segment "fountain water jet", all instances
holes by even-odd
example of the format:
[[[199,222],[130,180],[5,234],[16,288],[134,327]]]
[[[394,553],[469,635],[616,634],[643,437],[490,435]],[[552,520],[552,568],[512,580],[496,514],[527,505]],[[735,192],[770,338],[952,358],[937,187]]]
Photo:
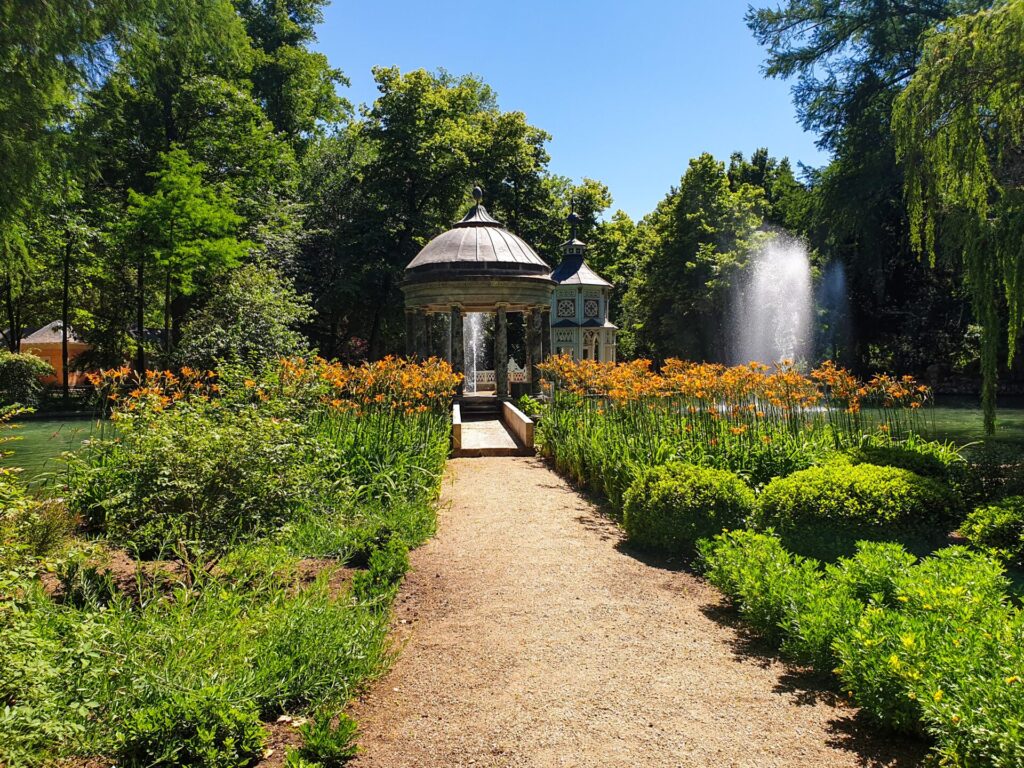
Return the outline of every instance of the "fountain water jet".
[[[796,361],[806,359],[809,350],[813,305],[811,271],[807,248],[801,241],[782,235],[775,235],[752,256],[741,284],[739,307],[734,317],[735,363],[754,361],[770,364],[785,359]]]
[[[483,364],[484,324],[484,313],[467,313],[463,318],[464,356],[465,364],[465,380],[464,389],[465,393],[477,393],[477,372]]]

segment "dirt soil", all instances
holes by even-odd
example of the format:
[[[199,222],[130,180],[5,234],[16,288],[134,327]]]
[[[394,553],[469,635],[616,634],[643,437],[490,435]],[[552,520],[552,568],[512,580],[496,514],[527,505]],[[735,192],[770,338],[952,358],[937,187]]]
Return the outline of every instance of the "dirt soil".
[[[852,708],[757,647],[742,631],[718,593],[693,575],[642,560],[623,547],[619,528],[536,457],[451,460],[437,537],[412,554],[413,569],[396,604],[396,633],[405,646],[392,670],[351,708],[361,725],[363,754],[352,764],[360,768],[525,766],[652,767],[915,766],[926,749],[922,744],[875,737]]]

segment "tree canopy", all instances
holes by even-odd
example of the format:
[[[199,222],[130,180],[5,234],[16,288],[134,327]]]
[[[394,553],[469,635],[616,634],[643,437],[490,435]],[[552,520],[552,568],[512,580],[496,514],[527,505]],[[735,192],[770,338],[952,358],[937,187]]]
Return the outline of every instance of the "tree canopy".
[[[1019,336],[1024,329],[1024,88],[1024,2],[1016,1],[950,20],[928,36],[919,68],[895,102],[894,127],[900,159],[903,164],[913,246],[934,260],[939,249],[962,254],[976,312],[983,324],[982,363],[985,382],[983,393],[987,431],[993,432],[1001,299],[1006,305],[1007,363],[1013,363]]]

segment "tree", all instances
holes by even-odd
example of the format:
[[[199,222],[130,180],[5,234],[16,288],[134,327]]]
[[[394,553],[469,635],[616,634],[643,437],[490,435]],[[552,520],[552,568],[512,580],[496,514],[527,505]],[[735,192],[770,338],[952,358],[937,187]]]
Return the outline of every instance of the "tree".
[[[928,36],[920,66],[895,104],[893,126],[900,158],[903,163],[913,246],[934,261],[939,248],[937,232],[941,230],[944,248],[961,253],[977,317],[982,324],[982,398],[986,434],[994,433],[996,384],[1000,341],[1000,300],[1006,304],[1007,365],[1012,364],[1024,323],[1024,89],[1024,1],[999,2],[994,8],[947,21]]]
[[[564,222],[551,229],[556,198],[547,171],[546,134],[528,125],[523,114],[500,112],[493,91],[478,79],[420,70],[404,74],[393,68],[374,69],[380,95],[355,123],[311,146],[304,160],[303,200],[307,204],[310,241],[303,251],[300,286],[311,293],[318,313],[316,340],[326,355],[339,354],[351,337],[365,339],[372,358],[400,348],[403,328],[399,287],[404,267],[431,238],[448,228],[472,204],[471,189],[478,182],[485,187],[485,204],[497,218],[528,239],[540,231],[564,233]]]
[[[300,154],[310,141],[322,133],[324,125],[335,124],[351,110],[350,104],[336,94],[336,84],[349,85],[340,69],[332,68],[323,54],[308,50],[307,45],[315,41],[315,25],[323,20],[322,9],[327,0],[236,0],[236,6],[257,52],[251,74],[255,95],[276,131],[283,133]]]
[[[230,0],[153,0],[153,13],[119,42],[115,50],[117,64],[101,86],[88,93],[80,120],[76,123],[76,135],[102,184],[125,192],[129,189],[148,190],[150,174],[160,164],[160,154],[183,142],[188,126],[185,117],[197,114],[180,108],[179,102],[183,91],[204,77],[215,77],[242,88],[255,56],[241,19],[237,15]]]
[[[283,356],[309,354],[309,342],[297,329],[311,319],[313,312],[307,297],[296,293],[293,283],[268,266],[246,265],[233,271],[224,285],[213,294],[202,308],[192,314],[184,325],[178,356],[183,363],[200,368],[212,368],[222,362],[243,366],[250,370],[258,371]]]
[[[59,128],[71,116],[80,88],[101,80],[110,64],[106,53],[111,40],[116,40],[134,23],[146,17],[146,4],[125,3],[120,0],[52,0],[44,3],[4,3],[0,8],[0,138],[0,166],[3,170],[4,182],[0,187],[0,229],[5,247],[18,248],[12,241],[25,231],[12,223],[31,203],[38,191],[39,177],[57,150],[61,132]]]
[[[16,354],[20,349],[20,340],[24,326],[22,308],[25,291],[31,283],[31,278],[37,267],[37,261],[32,258],[27,243],[28,238],[24,224],[20,222],[10,222],[0,235],[0,267],[6,324],[5,341],[9,351]]]
[[[809,198],[812,192],[796,179],[788,158],[778,160],[770,155],[767,148],[759,148],[752,153],[750,160],[746,160],[741,152],[732,153],[728,169],[730,187],[735,191],[745,184],[763,190],[765,201],[763,213],[766,223],[796,233],[803,233],[808,224]]]
[[[175,118],[179,127],[180,146],[205,167],[204,176],[206,181],[227,191],[235,201],[235,210],[242,218],[240,234],[252,243],[254,252],[280,265],[291,265],[296,258],[302,236],[302,215],[298,197],[298,164],[290,144],[274,127],[246,87],[212,75],[196,78],[183,86],[175,97]]]
[[[725,345],[727,292],[737,271],[745,263],[750,240],[761,221],[759,212],[765,201],[760,189],[744,184],[732,191],[724,165],[706,153],[692,160],[678,188],[674,188],[640,226],[653,229],[654,242],[649,243],[647,256],[636,266],[636,278],[626,298],[629,320],[627,332],[635,335],[636,352],[659,360],[668,357],[711,360],[721,358]]]
[[[768,60],[764,70],[767,77],[796,78],[793,93],[799,115],[806,129],[819,132],[821,146],[838,151],[863,126],[873,134],[879,117],[886,118],[893,97],[913,75],[919,58],[922,36],[935,25],[958,14],[975,10],[990,4],[980,0],[931,0],[911,4],[898,0],[788,0],[784,4],[767,8],[749,8],[746,21],[760,44],[769,48]]]
[[[234,202],[228,194],[203,183],[203,164],[193,161],[185,150],[177,148],[161,155],[161,168],[153,173],[156,188],[149,196],[130,190],[127,229],[136,236],[140,248],[137,269],[137,296],[138,368],[144,369],[143,343],[145,336],[145,269],[147,261],[163,274],[164,351],[168,356],[172,353],[171,312],[175,292],[186,294],[193,292],[197,275],[217,273],[236,265],[247,251],[249,244],[235,238],[235,232],[242,219],[233,210]]]

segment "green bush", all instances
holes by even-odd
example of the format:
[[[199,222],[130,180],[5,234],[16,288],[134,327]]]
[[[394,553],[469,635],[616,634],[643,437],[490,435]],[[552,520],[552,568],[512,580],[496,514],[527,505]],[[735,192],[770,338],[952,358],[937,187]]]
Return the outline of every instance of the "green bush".
[[[991,440],[971,444],[963,447],[962,452],[967,463],[968,473],[967,489],[965,496],[970,503],[977,505],[993,499],[1017,495],[1024,495],[1024,445],[1017,443],[1005,443]]]
[[[727,595],[740,612],[765,638],[779,645],[786,656],[824,672],[835,669],[844,690],[865,715],[886,728],[934,737],[938,763],[961,766],[1020,766],[1024,761],[1024,612],[1008,603],[1008,582],[997,559],[952,546],[914,564],[912,556],[894,544],[861,543],[856,555],[821,569],[816,562],[790,554],[775,536],[737,530],[702,543],[701,550],[707,577]]]
[[[789,553],[776,537],[747,530],[737,530],[721,534],[713,540],[704,540],[699,546],[704,573],[707,579],[725,593],[733,602],[743,617],[766,639],[776,644],[781,643],[793,595],[812,589],[818,578],[814,563]]]
[[[56,553],[77,527],[77,520],[64,504],[54,499],[39,499],[29,493],[15,471],[0,466],[0,594],[4,591],[5,582],[9,579],[17,579],[35,574],[45,559]]]
[[[845,455],[855,464],[872,464],[878,466],[888,466],[909,470],[919,475],[932,478],[944,482],[950,482],[960,469],[966,467],[966,463],[955,447],[937,442],[917,440],[909,440],[901,443],[891,442],[882,442],[876,440],[865,440],[862,445],[846,450]]]
[[[267,534],[309,510],[336,501],[340,489],[330,482],[328,459],[313,450],[301,424],[286,419],[269,417],[251,410],[225,416],[209,408],[176,408],[149,419],[121,420],[117,438],[94,442],[71,461],[72,483],[67,503],[96,530],[145,557],[174,552],[223,552],[232,545]]]
[[[538,399],[528,394],[523,394],[517,402],[517,407],[525,414],[531,418],[541,417],[546,409],[545,403]]]
[[[44,387],[39,378],[55,373],[52,366],[42,359],[32,354],[13,353],[5,350],[0,352],[0,405],[11,405],[16,403],[25,406],[38,405],[39,397]]]
[[[61,661],[62,638],[53,626],[36,621],[26,601],[14,599],[18,589],[30,593],[38,589],[30,581],[14,585],[9,582],[0,586],[0,689],[0,765],[15,767],[39,763],[35,758],[40,752],[79,737],[84,727],[68,716],[63,705],[63,694],[66,688],[65,669]]]
[[[160,767],[239,768],[253,764],[261,757],[264,733],[256,713],[239,709],[231,705],[227,691],[214,687],[193,692],[173,693],[164,701],[131,714],[124,727],[124,732],[118,744],[118,755],[123,765],[140,768]]]
[[[296,329],[309,321],[314,314],[307,297],[296,292],[292,281],[269,266],[245,265],[231,271],[224,282],[216,285],[204,307],[186,317],[177,354],[181,363],[203,369],[212,368],[222,363],[237,364],[252,370],[263,370],[282,357],[309,354],[309,341]]]
[[[408,548],[405,543],[395,537],[383,545],[373,550],[370,556],[367,569],[356,573],[353,579],[353,592],[357,599],[370,600],[381,594],[390,595],[395,591],[409,568]]]
[[[997,502],[979,507],[970,513],[960,529],[960,533],[973,545],[980,548],[994,550],[1002,557],[1019,565],[1024,563],[1024,496],[1012,496]]]
[[[326,768],[340,768],[357,755],[357,746],[355,742],[358,731],[356,723],[345,714],[340,714],[335,725],[330,715],[318,715],[311,721],[299,727],[304,742],[298,754],[305,760],[314,762]]]
[[[325,768],[322,764],[316,761],[309,760],[303,757],[299,750],[295,749],[289,749],[286,751],[284,764],[285,768]]]
[[[800,664],[811,666],[823,675],[834,669],[838,661],[834,648],[835,639],[846,634],[858,620],[864,609],[863,603],[855,598],[842,584],[832,580],[822,578],[813,561],[804,561],[799,568],[802,580],[794,582],[792,586],[803,588],[790,591],[788,604],[783,620],[781,650],[786,657]]]
[[[849,554],[858,539],[892,538],[896,536],[945,536],[950,520],[959,506],[953,491],[933,479],[922,477],[908,470],[867,464],[831,463],[772,480],[760,495],[754,521],[756,527],[771,527],[779,531],[788,545],[804,553],[830,559],[836,555]]]
[[[165,579],[160,569],[143,565],[131,590],[98,565],[96,555],[105,545],[59,542],[73,516],[56,504],[41,505],[25,493],[12,472],[0,470],[0,764],[14,768],[116,757],[119,765],[248,766],[259,759],[262,722],[290,713],[338,712],[362,684],[385,667],[393,650],[387,638],[390,603],[409,565],[408,550],[433,531],[435,501],[447,452],[449,423],[441,409],[401,413],[388,406],[362,410],[325,407],[322,391],[270,370],[258,382],[202,373],[202,391],[183,394],[171,386],[143,387],[120,372],[113,377],[122,402],[111,438],[96,440],[69,467],[65,499],[95,530],[142,553],[187,555]],[[288,757],[288,765],[324,766],[350,748],[345,724],[309,735],[319,758]],[[334,557],[367,565],[348,586],[338,566],[301,561],[305,557]],[[43,564],[55,566],[63,589],[54,598],[34,578]],[[152,374],[145,381],[172,382],[172,374]],[[319,572],[311,584],[307,578],[313,564]]]
[[[741,527],[754,507],[754,494],[738,477],[728,471],[704,468],[680,463],[671,463],[644,471],[630,487],[625,496],[623,524],[630,541],[642,547],[672,553],[691,552],[700,539],[711,537],[725,529]]]
[[[868,716],[893,730],[924,733],[924,706],[928,700],[938,704],[945,697],[959,697],[961,688],[970,687],[972,677],[991,675],[993,660],[1001,654],[994,643],[1001,642],[1011,624],[1011,612],[1006,602],[1007,581],[997,561],[953,546],[925,559],[897,579],[893,608],[869,606],[852,632],[837,637],[834,646],[840,661],[837,671],[844,687]]]
[[[328,569],[311,584],[297,588],[290,565],[276,548],[268,548],[264,559],[255,546],[246,554],[226,559],[224,573],[206,574],[198,568],[189,587],[182,583],[169,594],[143,590],[139,604],[116,594],[103,608],[97,602],[59,603],[33,588],[22,605],[0,604],[0,701],[12,706],[0,709],[0,764],[44,763],[28,756],[118,754],[127,765],[172,764],[178,753],[182,765],[241,765],[254,748],[249,725],[289,712],[337,710],[365,680],[378,673],[389,659],[388,614],[375,602],[361,602],[334,586]],[[376,597],[392,594],[378,583]]]
[[[966,631],[968,638],[957,637],[960,646],[954,646],[959,658],[947,660],[946,675],[931,685],[932,695],[921,695],[925,731],[937,741],[935,749],[941,765],[1009,768],[1024,765],[1024,674],[1024,613],[1017,611],[1014,618],[1006,622],[987,621]],[[941,689],[943,696],[934,695]]]
[[[835,564],[828,566],[826,570],[830,578],[840,584],[855,598],[865,603],[871,602],[882,605],[892,605],[895,599],[897,586],[911,567],[917,562],[917,558],[897,543],[858,541],[856,552],[852,557],[842,558]]]

